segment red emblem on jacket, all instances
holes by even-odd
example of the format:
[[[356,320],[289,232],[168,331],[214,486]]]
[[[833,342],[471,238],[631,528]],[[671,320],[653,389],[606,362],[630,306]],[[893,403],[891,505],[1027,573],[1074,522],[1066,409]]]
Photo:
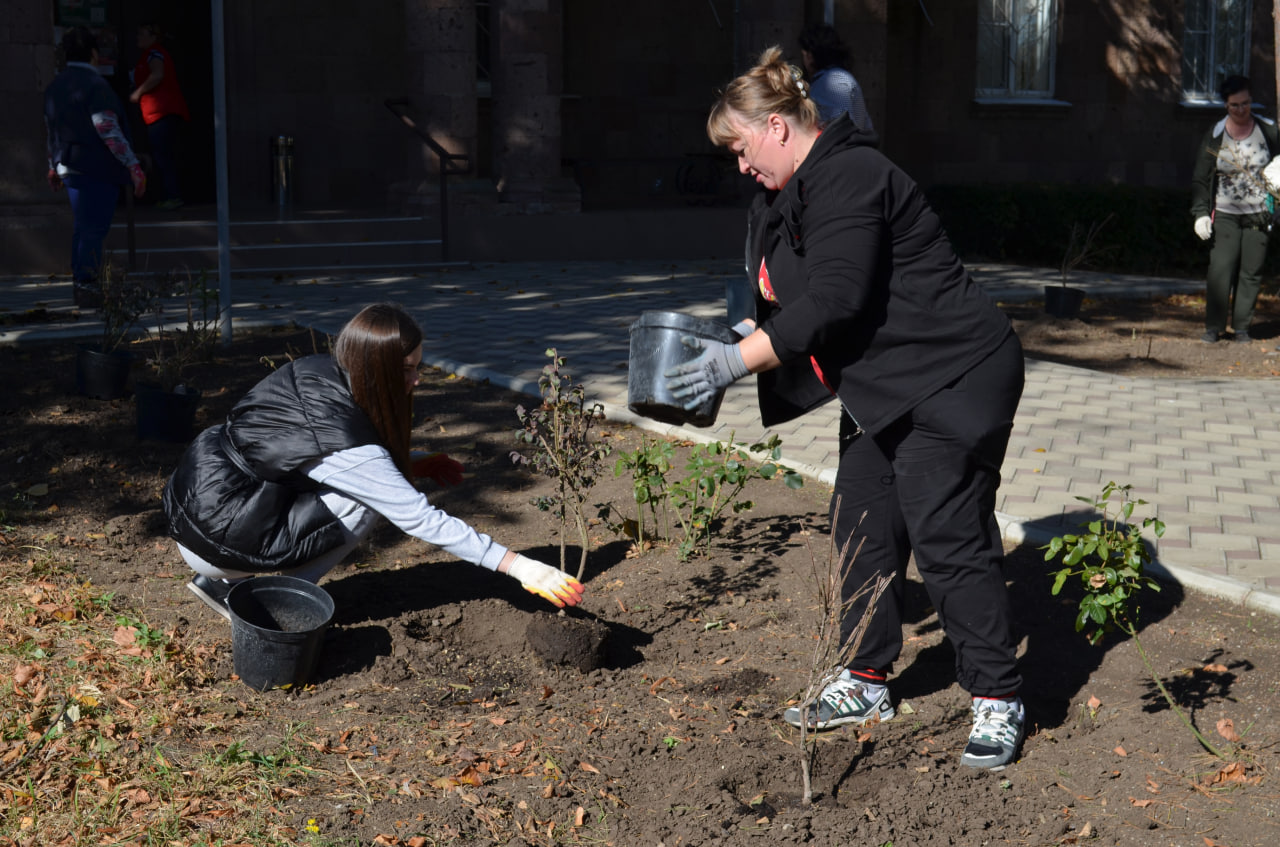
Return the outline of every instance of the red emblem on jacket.
[[[766,263],[762,258],[758,279],[758,286],[764,299],[770,302],[777,302],[777,298],[772,288]]]

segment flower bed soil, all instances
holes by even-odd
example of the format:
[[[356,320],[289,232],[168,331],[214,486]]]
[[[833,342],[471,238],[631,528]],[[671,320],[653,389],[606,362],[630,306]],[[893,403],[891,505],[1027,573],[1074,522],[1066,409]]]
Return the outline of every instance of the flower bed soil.
[[[586,672],[535,657],[526,633],[556,620],[556,610],[514,584],[386,528],[323,583],[338,603],[317,676],[305,689],[256,693],[233,677],[230,627],[185,590],[188,572],[165,534],[157,498],[183,447],[135,440],[132,401],[93,401],[73,394],[72,344],[2,349],[3,567],[11,576],[32,568],[34,546],[111,596],[110,606],[169,635],[191,665],[183,691],[117,690],[120,702],[172,697],[173,720],[165,727],[134,727],[136,742],[114,748],[115,768],[139,767],[158,753],[175,768],[196,768],[203,755],[237,745],[261,753],[290,749],[299,766],[282,773],[272,809],[281,827],[301,844],[534,844],[693,845],[770,843],[828,845],[1272,845],[1280,838],[1280,803],[1273,778],[1280,641],[1277,620],[1169,586],[1143,600],[1142,639],[1164,680],[1201,729],[1229,748],[1219,731],[1245,739],[1231,763],[1210,758],[1162,701],[1130,641],[1111,640],[1093,649],[1073,631],[1074,601],[1050,596],[1046,564],[1035,548],[1011,548],[1008,559],[1030,724],[1021,759],[1000,774],[971,770],[958,764],[969,727],[968,697],[954,682],[953,657],[918,577],[910,577],[905,652],[891,681],[899,716],[882,725],[821,735],[813,806],[802,806],[796,733],[779,716],[804,686],[815,623],[811,562],[825,560],[827,489],[811,480],[797,493],[776,481],[751,483],[752,509],[718,527],[710,554],[683,563],[665,546],[636,555],[629,542],[595,525],[583,605],[563,615],[607,630],[602,666]],[[435,371],[426,373],[415,400],[415,446],[446,451],[468,467],[463,486],[427,492],[434,502],[522,552],[553,562],[559,556],[556,526],[530,503],[551,484],[511,464],[516,406],[529,398]],[[273,360],[314,347],[306,333],[279,331],[245,337],[189,379],[205,391],[197,426],[215,423]],[[218,809],[235,810],[236,799],[210,790],[179,843],[217,843]],[[629,481],[606,474],[590,497],[633,513]],[[37,755],[3,777],[4,790],[40,783],[45,771]],[[2,624],[14,644],[48,622],[35,607]],[[637,448],[641,431],[605,422],[598,434],[618,451]],[[1060,322],[1028,314],[1023,320],[1032,356]],[[11,649],[0,657],[6,678],[19,661]],[[31,833],[10,843],[54,843]]]

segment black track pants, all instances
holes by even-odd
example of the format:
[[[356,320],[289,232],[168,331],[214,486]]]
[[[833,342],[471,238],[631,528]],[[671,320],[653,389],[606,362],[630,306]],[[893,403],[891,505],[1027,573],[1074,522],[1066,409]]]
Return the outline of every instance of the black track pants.
[[[1002,346],[965,375],[928,398],[881,433],[848,438],[847,423],[842,423],[841,456],[832,503],[832,522],[840,545],[852,534],[850,556],[858,549],[844,587],[846,599],[875,575],[894,575],[894,583],[882,598],[850,668],[888,671],[901,651],[905,570],[911,553],[957,657],[957,678],[962,687],[976,696],[1000,696],[1015,692],[1022,681],[1017,671],[1008,592],[1004,581],[1002,540],[994,514],[1000,472],[1024,382],[1024,362],[1020,344],[1012,333]],[[847,639],[866,607],[860,601],[845,616],[841,633]]]

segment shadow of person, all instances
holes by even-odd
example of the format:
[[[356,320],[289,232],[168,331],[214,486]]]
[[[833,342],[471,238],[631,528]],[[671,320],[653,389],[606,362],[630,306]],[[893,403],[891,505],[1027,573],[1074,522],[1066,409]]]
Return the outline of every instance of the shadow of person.
[[[944,638],[941,642],[912,652],[910,639],[924,638],[940,630],[940,625],[930,597],[913,564],[908,569],[903,596],[902,621],[908,642],[904,647],[904,659],[899,662],[899,672],[892,679],[892,694],[900,700],[926,696],[948,688],[955,680],[955,654],[950,642]]]
[[[353,640],[362,640],[368,632],[378,633],[377,643],[367,648],[352,648],[344,666],[347,673],[367,668],[359,662],[373,660],[391,649],[391,636],[378,622],[417,615],[428,610],[486,598],[500,599],[532,620],[536,615],[557,613],[557,609],[542,598],[528,592],[514,579],[470,564],[456,561],[422,563],[405,568],[349,572],[327,581],[322,586],[334,597],[336,609],[332,624]],[[599,622],[609,630],[606,662],[609,668],[619,669],[632,666],[644,660],[640,648],[652,642],[651,634],[626,624],[602,619],[580,608],[569,608],[564,612],[571,617]],[[547,547],[530,550],[529,554],[544,561],[558,560],[558,548]],[[385,640],[385,651],[379,646]]]
[[[447,561],[443,562],[425,562],[405,568],[349,571],[330,578],[321,584],[335,599],[334,625],[349,627],[372,621],[381,621],[442,606],[493,596],[505,596],[510,587],[523,594],[517,583],[507,577],[464,562]]]
[[[1098,646],[1091,646],[1076,626],[1083,589],[1079,579],[1069,580],[1057,597],[1051,594],[1053,575],[1063,566],[1045,560],[1042,546],[1052,536],[1074,531],[1067,528],[1101,517],[1092,511],[1068,515],[1066,519],[1027,524],[1029,540],[1007,551],[1004,564],[1015,637],[1021,646],[1018,667],[1023,679],[1020,694],[1034,723],[1043,727],[1059,727],[1071,719],[1071,702],[1083,691],[1111,648],[1128,638],[1122,632],[1108,634]],[[954,648],[945,638],[912,654],[909,643],[889,681],[896,700],[927,696],[950,687],[956,680]],[[1183,589],[1156,560],[1149,567],[1150,576],[1161,578],[1160,591],[1142,591],[1134,597],[1139,613],[1139,633],[1164,619],[1184,601]],[[936,631],[940,625],[928,594],[912,566],[908,569],[903,612],[904,625],[916,623],[912,634],[919,637]],[[1207,701],[1214,692],[1197,693],[1208,681],[1183,681],[1180,691],[1192,703],[1199,697]],[[1157,691],[1148,708],[1158,708],[1163,699]]]
[[[1070,719],[1072,701],[1085,690],[1091,677],[1101,666],[1109,650],[1128,638],[1121,632],[1108,633],[1097,646],[1091,646],[1086,637],[1076,626],[1084,589],[1079,578],[1069,578],[1058,596],[1051,594],[1053,575],[1063,567],[1058,561],[1046,561],[1039,541],[1022,543],[1006,556],[1006,568],[1016,636],[1024,646],[1018,662],[1023,681],[1020,693],[1035,724],[1044,727],[1060,727]],[[1132,607],[1139,610],[1138,621],[1139,633],[1163,620],[1183,602],[1185,595],[1182,586],[1170,578],[1160,582],[1161,591],[1143,590],[1132,596]],[[1168,575],[1158,562],[1154,561],[1147,569],[1151,576]],[[1095,514],[1085,520],[1101,517]]]
[[[376,625],[331,628],[327,631],[322,648],[321,659],[308,684],[320,685],[336,679],[370,670],[379,658],[391,656],[392,640],[390,632],[384,627]]]

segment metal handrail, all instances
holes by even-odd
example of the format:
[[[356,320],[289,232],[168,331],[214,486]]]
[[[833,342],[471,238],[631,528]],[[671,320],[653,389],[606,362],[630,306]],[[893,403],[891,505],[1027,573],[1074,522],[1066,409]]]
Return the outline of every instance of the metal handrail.
[[[468,173],[472,167],[468,155],[450,153],[417,124],[410,113],[413,107],[412,101],[407,97],[384,99],[384,105],[411,131],[420,138],[438,158],[440,179],[440,200],[441,260],[449,262],[449,246],[448,227],[449,211],[447,191],[447,176]]]

